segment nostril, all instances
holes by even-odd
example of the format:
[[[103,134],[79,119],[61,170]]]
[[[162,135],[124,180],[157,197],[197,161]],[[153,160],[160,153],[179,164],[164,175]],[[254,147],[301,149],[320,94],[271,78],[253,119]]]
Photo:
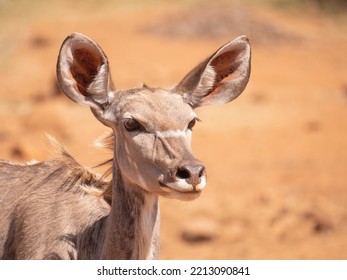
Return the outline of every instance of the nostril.
[[[198,163],[199,164],[195,163],[190,164],[186,164],[179,167],[178,168],[176,172],[176,177],[184,180],[194,188],[199,184],[202,182],[203,178],[202,178],[205,174],[205,168],[202,164]]]
[[[205,171],[205,167],[203,166],[201,166],[201,169],[199,173],[199,177],[202,177],[204,175]]]
[[[185,166],[178,168],[177,173],[176,171],[176,176],[181,179],[187,179],[191,177],[191,175],[187,167]]]
[[[193,179],[200,180],[200,178],[204,176],[205,172],[205,168],[203,165],[199,164],[197,165],[184,165],[178,168],[176,174],[177,177],[181,179],[187,179],[185,180]]]

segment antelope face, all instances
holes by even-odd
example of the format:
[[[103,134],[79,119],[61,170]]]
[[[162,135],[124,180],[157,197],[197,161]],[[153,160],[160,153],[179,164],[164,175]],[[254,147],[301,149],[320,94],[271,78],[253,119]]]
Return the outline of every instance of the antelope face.
[[[132,92],[119,92],[119,99],[111,107],[116,119],[112,124],[117,138],[115,148],[115,153],[122,175],[131,182],[150,192],[154,192],[165,196],[187,200],[193,199],[199,196],[206,183],[205,166],[192,155],[191,145],[192,130],[197,118],[192,108],[184,101],[182,96],[163,89],[150,89],[145,87]]]
[[[188,73],[178,85],[168,90],[145,87],[123,91],[114,89],[111,80],[107,57],[96,43],[82,34],[74,33],[65,40],[60,50],[57,67],[58,82],[66,95],[77,103],[89,105],[96,118],[113,129],[115,136],[115,159],[123,178],[149,192],[160,194],[164,196],[186,200],[197,198],[206,185],[206,175],[204,165],[194,157],[191,148],[191,139],[192,129],[197,119],[193,109],[199,106],[227,103],[237,97],[244,89],[248,81],[250,72],[250,46],[247,38],[242,36],[226,44]]]

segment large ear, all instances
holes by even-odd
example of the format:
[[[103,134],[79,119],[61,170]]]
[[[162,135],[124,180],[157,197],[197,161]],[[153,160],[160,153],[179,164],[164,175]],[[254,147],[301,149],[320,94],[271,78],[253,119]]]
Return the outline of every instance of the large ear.
[[[175,91],[180,93],[193,108],[205,105],[214,105],[227,103],[239,96],[245,88],[248,82],[250,74],[250,70],[251,48],[247,36],[241,36],[226,44],[219,49],[211,56],[197,66],[183,78],[183,80],[176,86]]]
[[[57,76],[58,82],[63,91],[69,98],[78,103],[88,105],[92,108],[94,113],[103,110],[108,101],[108,94],[112,89],[112,84],[109,71],[109,67],[107,57],[99,46],[92,40],[80,33],[73,33],[65,39],[61,47],[57,63]]]

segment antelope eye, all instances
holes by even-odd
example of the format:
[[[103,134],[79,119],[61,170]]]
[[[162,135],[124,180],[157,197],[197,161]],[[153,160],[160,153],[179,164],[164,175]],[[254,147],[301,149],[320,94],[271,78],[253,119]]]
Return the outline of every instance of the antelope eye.
[[[141,129],[142,127],[140,123],[134,119],[129,119],[131,118],[124,120],[124,126],[127,131],[130,132],[136,131]]]
[[[196,119],[195,118],[191,120],[188,125],[188,129],[193,130],[191,129],[195,126],[196,122]]]

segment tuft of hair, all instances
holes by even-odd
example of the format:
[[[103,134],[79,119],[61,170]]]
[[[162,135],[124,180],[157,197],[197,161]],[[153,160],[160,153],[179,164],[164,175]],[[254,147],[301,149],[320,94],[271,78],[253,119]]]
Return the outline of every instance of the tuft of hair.
[[[100,148],[105,148],[113,151],[114,147],[115,140],[113,132],[108,132],[103,135],[100,136],[96,139],[95,139],[93,144],[97,147]]]
[[[72,156],[67,151],[67,150],[64,145],[60,143],[51,135],[47,133],[45,133],[45,134],[49,141],[52,146],[53,146],[55,155],[56,156],[59,158],[61,157],[65,157],[70,158],[74,160]]]
[[[112,132],[108,132],[103,135],[99,136],[94,142],[94,145],[99,148],[104,148],[109,150],[113,152],[114,151],[114,147],[115,139],[114,135]],[[112,175],[113,154],[112,153],[112,157],[92,167],[94,168],[103,167],[108,167],[105,171],[102,176],[102,179],[105,179]]]
[[[55,153],[55,157],[53,161],[60,163],[68,167],[69,172],[71,176],[77,179],[71,181],[78,182],[78,188],[88,194],[93,195],[99,197],[104,197],[105,201],[111,204],[111,181],[104,180],[110,172],[106,171],[104,175],[97,175],[87,169],[78,163],[62,144],[58,143],[58,142],[55,138],[48,134],[45,134],[54,148]],[[69,187],[75,187],[74,185]]]

